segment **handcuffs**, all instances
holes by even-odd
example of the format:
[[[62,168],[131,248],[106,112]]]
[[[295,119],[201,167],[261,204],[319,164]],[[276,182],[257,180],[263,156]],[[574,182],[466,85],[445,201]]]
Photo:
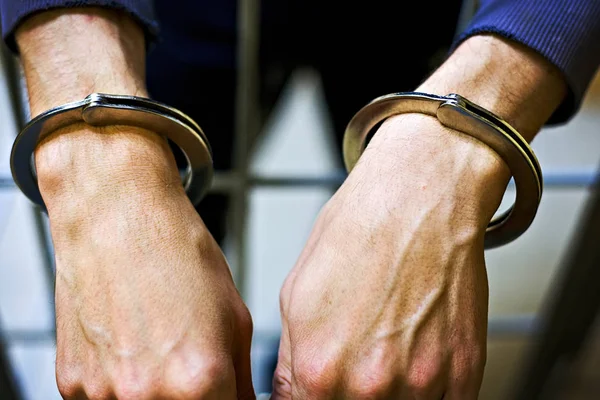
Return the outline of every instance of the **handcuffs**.
[[[419,113],[436,117],[441,124],[476,138],[497,152],[509,167],[516,186],[516,199],[513,207],[490,222],[485,233],[485,248],[491,248],[501,246],[519,237],[532,224],[542,195],[542,172],[534,153],[527,143],[517,131],[499,117],[456,94],[442,96],[413,92],[391,94],[377,98],[361,109],[352,119],[346,129],[343,146],[345,164],[348,171],[352,170],[365,148],[368,135],[377,124],[393,115],[407,113]],[[186,192],[193,204],[198,204],[211,185],[213,173],[211,149],[207,138],[199,126],[188,116],[176,109],[159,102],[142,97],[93,93],[81,101],[69,103],[49,110],[32,119],[16,137],[11,154],[11,170],[15,183],[30,200],[45,209],[44,203],[38,187],[33,159],[34,150],[39,142],[54,131],[72,124],[81,122],[94,126],[126,125],[144,128],[162,135],[170,140],[181,149],[187,160],[187,167],[182,179]]]
[[[525,139],[511,126],[501,118],[456,94],[441,96],[415,92],[402,92],[378,97],[364,107],[352,118],[345,131],[343,146],[344,161],[348,171],[352,170],[365,148],[368,135],[377,124],[394,115],[408,113],[419,113],[436,117],[441,124],[470,136],[486,144],[500,156],[509,167],[516,186],[516,196],[515,203],[510,209],[493,219],[488,225],[485,236],[485,248],[493,248],[506,244],[514,240],[526,231],[533,221],[541,199],[543,189],[542,172],[537,158]]]
[[[181,111],[156,101],[141,97],[93,93],[82,100],[53,108],[33,118],[22,130],[15,139],[11,154],[11,169],[13,178],[16,184],[31,201],[45,209],[44,203],[38,187],[33,160],[33,153],[38,143],[54,131],[73,124],[83,122],[89,125],[98,127],[120,125],[128,125],[148,129],[167,138],[181,149],[187,159],[187,167],[182,176],[183,185],[192,203],[197,204],[206,193],[211,184],[213,175],[212,152],[207,138],[197,123]]]

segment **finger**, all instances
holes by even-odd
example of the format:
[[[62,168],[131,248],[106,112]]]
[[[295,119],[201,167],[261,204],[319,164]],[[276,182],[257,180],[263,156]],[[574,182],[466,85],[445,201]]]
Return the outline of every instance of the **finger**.
[[[461,372],[460,368],[456,368],[457,363],[455,361],[455,368],[452,369],[449,376],[449,380],[444,398],[444,400],[476,400],[478,397],[483,378],[483,366],[476,366],[467,370],[466,372]],[[465,371],[465,367],[461,370]]]
[[[467,392],[466,392],[459,390],[453,389],[451,389],[447,391],[443,397],[443,400],[477,400],[478,398],[478,390],[471,390]]]
[[[87,366],[85,370],[85,375],[83,387],[87,398],[94,399],[116,399],[112,387],[111,379],[98,360],[98,357],[95,357],[91,351],[88,354]]]
[[[433,345],[425,349],[420,348],[417,355],[413,360],[407,371],[399,383],[400,394],[394,398],[404,399],[427,400],[436,400],[445,399],[444,394],[448,386],[451,362],[450,360],[445,360],[443,354],[439,350],[435,350]]]
[[[310,236],[294,267],[288,275],[280,294],[280,310],[282,322],[282,334],[279,347],[278,356],[278,360],[273,379],[273,392],[271,396],[271,400],[292,400],[292,362],[291,343],[287,319],[289,304],[289,295],[295,283],[296,277],[300,269],[312,255],[320,236],[314,234],[314,227],[313,232]],[[320,213],[317,223],[323,218],[325,218],[325,208],[323,208]]]
[[[117,396],[118,399],[132,398],[189,399],[232,400],[237,399],[234,364],[231,355],[231,351],[219,350],[215,346],[214,352],[196,352],[192,349],[184,349],[172,354],[169,360],[164,363],[161,368],[162,376],[153,380],[158,382],[160,387],[141,392],[145,395],[126,395]],[[140,374],[133,374],[134,378]],[[123,376],[133,375],[128,373]]]
[[[78,387],[68,391],[60,391],[60,393],[61,397],[65,400],[88,400],[88,398],[82,386]]]
[[[292,374],[291,365],[292,365],[290,340],[289,333],[285,319],[282,319],[282,334],[279,347],[278,356],[278,360],[273,379],[273,392],[271,398],[273,400],[292,400]]]
[[[404,387],[399,393],[393,393],[389,398],[406,400],[404,399],[419,400],[449,400],[448,394],[438,387],[432,389],[416,390],[413,388]],[[458,398],[452,400],[468,400],[465,398]]]
[[[443,400],[476,400],[478,397],[481,384],[477,383],[473,380],[468,383],[464,384],[460,384],[449,385],[443,398]]]

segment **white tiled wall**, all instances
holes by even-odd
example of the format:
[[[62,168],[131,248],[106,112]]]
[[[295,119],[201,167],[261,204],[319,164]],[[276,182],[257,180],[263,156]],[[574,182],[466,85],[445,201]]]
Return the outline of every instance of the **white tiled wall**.
[[[248,234],[249,270],[247,274],[248,304],[254,317],[257,341],[254,350],[255,359],[269,351],[279,326],[278,301],[279,286],[294,263],[309,233],[315,216],[331,194],[327,188],[286,189],[255,188],[251,196]],[[507,246],[486,253],[490,284],[490,317],[536,313],[561,259],[587,194],[585,189],[546,189],[537,220],[521,239]],[[267,129],[252,168],[258,174],[318,176],[338,170],[333,144],[328,135],[331,129],[328,123],[318,77],[304,70],[294,77]],[[31,206],[17,191],[0,191],[0,320],[8,329],[43,327],[50,326],[48,290],[42,271],[41,251],[36,240]],[[533,143],[545,171],[594,171],[600,159],[600,110],[591,101],[569,126],[545,130]],[[31,400],[59,398],[55,388],[53,367],[54,351],[51,343],[38,342],[30,347],[20,342],[11,346],[11,353],[28,396]],[[527,344],[527,338],[516,341],[506,340],[491,340],[488,367],[481,398],[485,400],[502,399],[523,349]],[[5,83],[0,69],[0,176],[8,174],[7,161],[8,150],[15,128],[8,111]]]

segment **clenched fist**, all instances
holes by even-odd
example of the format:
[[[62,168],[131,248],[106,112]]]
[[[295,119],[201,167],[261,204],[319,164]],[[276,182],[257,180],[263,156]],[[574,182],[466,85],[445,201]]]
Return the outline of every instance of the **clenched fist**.
[[[484,259],[483,240],[486,226],[498,205],[506,184],[507,168],[489,148],[465,136],[442,127],[433,117],[406,115],[389,119],[379,130],[350,176],[321,212],[305,249],[281,291],[283,335],[275,381],[275,399],[380,399],[463,400],[476,399],[481,382],[486,353],[488,287]]]
[[[67,399],[254,399],[249,358],[252,327],[250,316],[237,291],[222,253],[184,193],[172,155],[165,141],[153,133],[127,127],[95,128],[73,126],[56,134],[40,145],[36,157],[40,186],[48,211],[56,253],[57,379],[60,392]]]

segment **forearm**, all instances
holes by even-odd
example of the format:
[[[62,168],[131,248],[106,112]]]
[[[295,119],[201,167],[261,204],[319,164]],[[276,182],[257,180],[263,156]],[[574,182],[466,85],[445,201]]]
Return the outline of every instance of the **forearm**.
[[[439,69],[422,84],[418,90],[442,95],[457,93],[493,112],[510,123],[514,127],[530,142],[563,100],[566,93],[566,83],[559,70],[538,54],[522,45],[494,36],[487,35],[473,37],[464,42]]]
[[[71,101],[79,100],[94,91],[118,94],[145,95],[145,49],[144,36],[140,27],[124,13],[104,9],[92,8],[51,10],[31,17],[20,26],[17,32],[17,41],[23,65],[29,93],[32,117],[51,107]]]
[[[564,123],[576,113],[587,89],[600,63],[600,43],[597,39],[600,34],[600,2],[592,0],[479,0],[477,11],[469,25],[459,37],[457,43],[473,35],[494,34],[511,39],[526,46],[540,54],[561,72],[568,86],[568,94],[549,122],[556,123]]]
[[[50,11],[35,15],[24,22],[19,28],[16,35],[26,78],[32,117],[57,105],[82,99],[92,92],[146,96],[144,35],[140,27],[124,13],[103,9],[83,8]],[[89,200],[99,201],[112,193],[116,196],[119,188],[126,190],[146,185],[157,188],[167,186],[178,188],[177,170],[165,141],[152,132],[130,127],[116,127],[96,128],[80,124],[55,132],[38,145],[36,152],[36,166],[41,192],[51,215],[56,209],[54,205],[65,206],[77,201],[76,196],[90,196]]]

